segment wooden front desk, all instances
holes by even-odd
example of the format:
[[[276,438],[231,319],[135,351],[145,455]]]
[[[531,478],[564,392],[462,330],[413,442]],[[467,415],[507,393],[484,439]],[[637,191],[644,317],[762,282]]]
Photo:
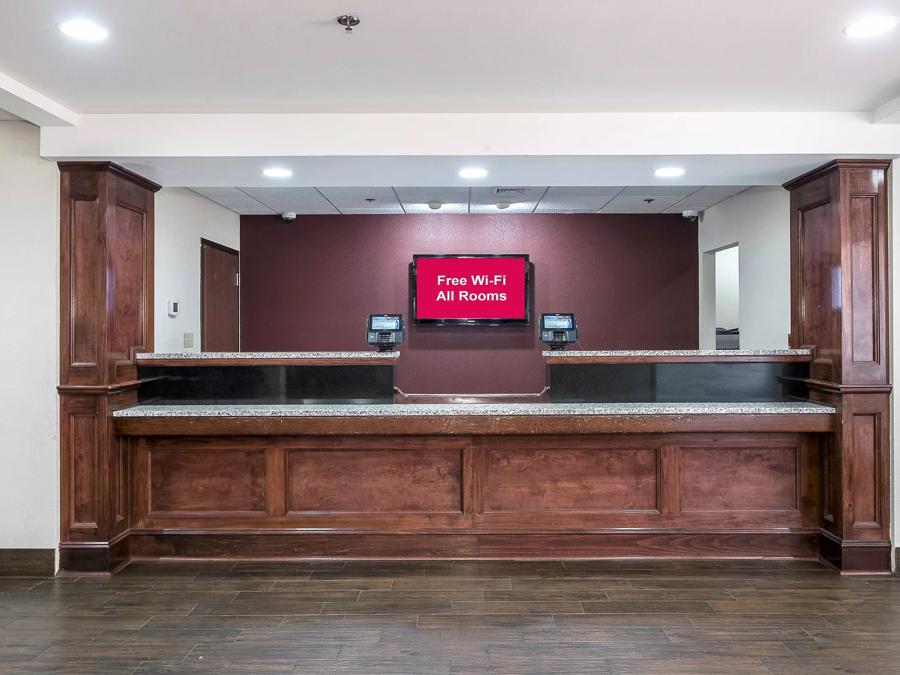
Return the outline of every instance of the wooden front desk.
[[[447,557],[459,558],[651,556],[702,557],[818,557],[819,549],[821,439],[834,430],[835,414],[673,414],[635,415],[426,415],[329,417],[243,416],[117,417],[114,425],[128,460],[128,529],[119,543],[118,559],[201,558],[270,559],[322,557],[397,558]]]

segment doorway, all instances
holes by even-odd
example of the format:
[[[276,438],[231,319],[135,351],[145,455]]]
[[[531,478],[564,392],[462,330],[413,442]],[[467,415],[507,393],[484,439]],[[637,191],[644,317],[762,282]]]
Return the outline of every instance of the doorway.
[[[240,350],[239,326],[239,252],[235,250],[201,238],[201,352],[235,352]]]
[[[740,349],[740,307],[739,298],[740,294],[739,255],[739,245],[734,245],[715,252],[715,315],[716,349],[735,350]]]

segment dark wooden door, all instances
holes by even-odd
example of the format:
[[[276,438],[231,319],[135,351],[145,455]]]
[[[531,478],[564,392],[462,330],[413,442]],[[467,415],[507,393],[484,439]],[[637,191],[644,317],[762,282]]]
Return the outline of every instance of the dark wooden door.
[[[239,253],[234,250],[202,239],[201,249],[201,351],[223,351],[230,352],[239,351]]]

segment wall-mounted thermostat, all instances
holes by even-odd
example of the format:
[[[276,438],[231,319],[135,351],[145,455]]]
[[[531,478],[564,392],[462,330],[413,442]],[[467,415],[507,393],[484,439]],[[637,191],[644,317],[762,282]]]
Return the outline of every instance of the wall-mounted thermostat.
[[[180,309],[180,301],[177,299],[169,299],[167,309],[169,317],[177,317],[179,313]]]

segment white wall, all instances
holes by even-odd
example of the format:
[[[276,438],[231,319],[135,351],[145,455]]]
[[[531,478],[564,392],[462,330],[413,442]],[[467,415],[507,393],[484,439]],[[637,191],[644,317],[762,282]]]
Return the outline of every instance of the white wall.
[[[58,411],[56,387],[58,380],[59,252],[59,175],[55,163],[39,158],[39,129],[25,122],[0,121],[0,288],[4,289],[0,312],[0,423],[3,441],[0,445],[0,548],[56,548],[58,540]]]
[[[725,328],[735,328],[740,326],[739,298],[740,280],[739,259],[739,245],[719,251],[715,255],[715,277],[716,307],[715,326]]]
[[[778,349],[787,347],[790,328],[789,194],[780,187],[763,186],[751,188],[707,210],[699,227],[700,277],[700,348],[711,349],[715,347],[715,252],[735,244],[740,245],[740,347],[746,349]]]
[[[199,351],[201,343],[200,326],[200,262],[201,238],[239,250],[240,219],[238,215],[185,188],[165,188],[155,195],[155,226],[154,351],[163,352]],[[173,318],[168,316],[167,303],[172,298],[180,300],[180,314]],[[194,347],[184,348],[184,333],[194,333]]]

